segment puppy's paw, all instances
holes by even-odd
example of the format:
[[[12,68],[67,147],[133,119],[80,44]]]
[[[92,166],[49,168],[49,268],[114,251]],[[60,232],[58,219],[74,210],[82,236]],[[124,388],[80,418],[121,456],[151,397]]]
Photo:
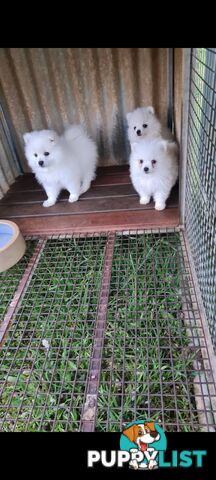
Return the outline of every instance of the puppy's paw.
[[[136,460],[133,460],[129,462],[129,468],[137,470],[139,467],[139,466]]]
[[[164,210],[166,206],[165,202],[156,202],[155,205],[155,209],[159,211]]]
[[[158,466],[156,461],[151,459],[149,462],[149,466],[147,467],[151,470],[152,469],[158,468],[156,467]]]
[[[71,203],[73,203],[77,201],[79,197],[77,194],[70,194],[68,201]]]
[[[146,196],[142,196],[144,197],[140,197],[140,204],[146,205],[147,204],[150,202],[150,197]]]
[[[45,207],[49,207],[54,205],[56,202],[56,200],[48,199],[47,200],[43,202],[43,206]]]

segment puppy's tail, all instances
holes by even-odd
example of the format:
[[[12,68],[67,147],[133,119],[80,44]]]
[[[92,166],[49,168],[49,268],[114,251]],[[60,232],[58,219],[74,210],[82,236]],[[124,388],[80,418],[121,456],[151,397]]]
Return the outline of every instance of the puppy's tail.
[[[73,141],[82,136],[85,136],[85,131],[82,125],[73,125],[71,126],[70,126],[65,130],[64,135],[65,140],[69,142]]]

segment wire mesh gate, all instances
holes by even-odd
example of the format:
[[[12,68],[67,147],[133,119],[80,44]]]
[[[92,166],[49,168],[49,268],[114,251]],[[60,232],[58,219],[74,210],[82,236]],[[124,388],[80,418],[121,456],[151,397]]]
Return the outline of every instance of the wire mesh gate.
[[[27,239],[28,250],[24,260],[8,272],[1,275],[1,292],[8,291],[7,284],[13,277],[13,289],[2,304],[0,368],[0,430],[6,431],[119,431],[127,423],[135,419],[150,418],[161,422],[167,431],[184,431],[211,430],[215,428],[215,387],[205,331],[198,305],[183,232],[163,230],[143,232],[118,232],[110,234],[33,238]]]
[[[185,225],[191,248],[207,317],[213,344],[216,352],[216,233],[216,48],[198,48],[192,50],[189,105],[187,156],[186,191],[185,202],[186,206]]]

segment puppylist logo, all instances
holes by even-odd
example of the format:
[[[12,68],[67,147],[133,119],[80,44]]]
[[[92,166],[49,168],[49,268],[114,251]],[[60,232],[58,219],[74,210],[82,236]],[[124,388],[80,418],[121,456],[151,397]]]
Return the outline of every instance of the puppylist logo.
[[[160,452],[164,453],[167,448],[167,442],[165,433],[160,426],[152,421],[137,421],[128,425],[126,429],[122,433],[120,440],[120,448],[122,451],[126,451],[130,453],[129,467],[133,469],[150,469],[148,470],[157,469],[160,465],[159,451]]]
[[[160,468],[188,468],[190,467],[203,468],[203,458],[207,455],[207,450],[170,450],[168,458],[165,459],[165,453],[167,450],[167,439],[165,433],[160,425],[152,421],[139,420],[131,423],[123,430],[120,439],[120,450],[112,450],[108,452],[104,450],[99,451],[90,449],[87,453],[87,467],[92,468],[98,463],[106,468],[115,467],[121,468],[127,463],[130,469],[141,470],[154,470]]]

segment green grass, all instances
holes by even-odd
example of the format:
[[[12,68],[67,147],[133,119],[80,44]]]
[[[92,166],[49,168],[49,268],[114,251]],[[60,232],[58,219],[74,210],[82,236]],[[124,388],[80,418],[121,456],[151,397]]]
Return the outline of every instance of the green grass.
[[[97,300],[100,286],[105,240],[101,238],[96,240],[88,239],[48,240],[26,294],[9,334],[0,356],[0,392],[2,386],[2,391],[0,399],[0,423],[2,431],[49,431],[53,429],[57,431],[74,430],[78,429],[92,344],[92,340],[97,304]],[[50,348],[46,349],[43,344],[43,340],[47,341]]]
[[[14,266],[7,271],[0,273],[0,323],[1,323],[6,313],[10,303],[13,297],[24,272],[26,267],[36,245],[36,241],[27,241],[27,246],[25,254],[21,260]]]
[[[178,419],[180,430],[194,429],[191,422],[197,425],[197,421],[193,396],[193,376],[191,372],[196,353],[189,348],[185,329],[181,319],[181,309],[182,303],[180,266],[178,256],[180,247],[178,233],[170,236],[141,236],[133,239],[119,238],[115,245],[114,260],[112,273],[104,351],[98,402],[97,430],[119,431],[122,422],[126,424],[135,419],[155,419],[162,418],[165,422],[167,429],[174,430]]]
[[[97,411],[97,430],[119,431],[123,422],[127,423],[134,419],[148,418],[165,420],[167,429],[175,430],[177,419],[183,430],[195,429],[190,424],[198,425],[193,396],[193,384],[192,365],[196,352],[191,350],[181,318],[182,298],[182,280],[179,261],[180,247],[178,234],[160,235],[116,236],[102,364]],[[106,239],[102,238],[51,240],[47,242],[0,355],[0,430],[5,431],[76,431],[80,429],[80,420],[84,399],[99,294],[101,282]]]

